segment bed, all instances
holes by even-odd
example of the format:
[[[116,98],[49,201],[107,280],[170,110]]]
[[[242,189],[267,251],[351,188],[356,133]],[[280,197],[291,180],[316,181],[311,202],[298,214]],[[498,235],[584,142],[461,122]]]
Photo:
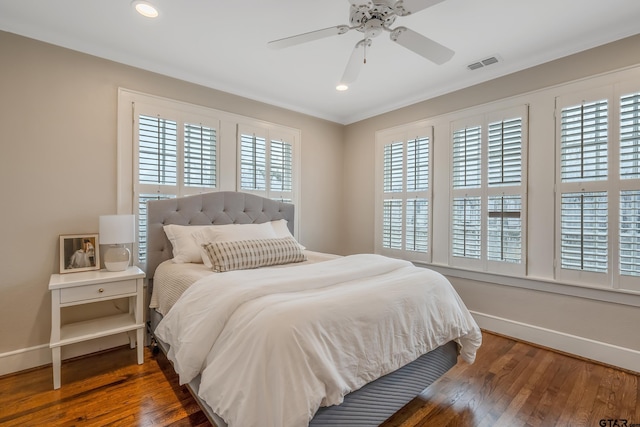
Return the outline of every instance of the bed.
[[[166,355],[211,422],[219,427],[256,425],[375,426],[383,422],[458,362],[459,357],[472,364],[481,340],[480,330],[449,283],[437,273],[414,267],[407,262],[369,254],[340,257],[308,251],[293,239],[294,205],[239,192],[215,192],[173,199],[149,201],[147,212],[147,276],[149,280],[149,327],[152,339]],[[245,238],[229,243],[224,240],[207,243],[197,227],[205,229],[264,230],[271,225],[276,229],[276,238],[264,238],[267,234],[251,241],[269,245],[287,245],[286,256],[293,256],[296,261],[248,269],[228,264],[215,257],[231,247],[245,251]],[[211,260],[212,266],[180,261],[173,250],[183,244],[168,231],[173,228],[183,231],[193,229],[203,261]],[[426,281],[431,287],[423,303],[411,294]],[[433,325],[434,332],[423,332],[425,322]],[[372,327],[374,317],[383,319],[378,326]],[[369,349],[379,341],[380,352]],[[352,327],[364,320],[363,327]],[[165,303],[159,302],[163,291]],[[393,343],[385,344],[391,335]],[[414,319],[430,317],[428,321]],[[259,250],[252,246],[247,251]]]

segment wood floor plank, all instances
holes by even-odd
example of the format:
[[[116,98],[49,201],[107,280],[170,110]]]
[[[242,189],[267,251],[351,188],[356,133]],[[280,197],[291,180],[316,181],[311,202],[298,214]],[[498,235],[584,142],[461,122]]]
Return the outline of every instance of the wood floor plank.
[[[640,423],[640,383],[638,375],[567,356],[511,339],[483,332],[483,343],[472,366],[461,362],[385,422],[382,427],[455,426],[467,427],[556,426],[597,427],[602,419],[626,419],[628,425]],[[154,356],[145,348],[145,363],[137,366],[135,350],[124,347],[115,350],[64,362],[62,368],[62,387],[58,390],[52,390],[52,370],[50,366],[11,375],[0,377],[0,425],[9,427],[20,426],[66,426],[207,427],[211,425],[186,388],[180,385],[171,365],[163,355]]]
[[[513,357],[506,366],[508,373],[504,380],[508,383],[499,389],[500,393],[496,393],[495,398],[495,404],[493,404],[489,412],[478,424],[479,427],[490,427],[494,426],[507,409],[513,400],[514,395],[525,386],[528,377],[523,373],[529,369],[534,360],[535,352],[531,352],[529,346],[519,343],[513,348]],[[512,363],[516,365],[511,367]]]
[[[598,424],[600,420],[619,419],[634,419],[633,423],[637,423],[635,417],[636,407],[630,406],[631,401],[636,400],[637,407],[637,396],[627,395],[621,391],[627,386],[623,385],[629,380],[626,373],[610,368],[603,368],[604,372],[601,378],[594,401],[590,416],[587,422]]]

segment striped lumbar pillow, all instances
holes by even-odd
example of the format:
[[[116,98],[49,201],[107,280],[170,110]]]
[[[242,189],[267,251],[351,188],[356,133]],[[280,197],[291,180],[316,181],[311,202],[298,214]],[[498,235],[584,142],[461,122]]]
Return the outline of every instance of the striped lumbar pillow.
[[[296,240],[290,237],[285,238],[250,240],[226,241],[216,241],[208,243],[202,245],[211,262],[213,271],[222,272],[234,270],[249,269],[265,266],[284,264],[305,261],[307,259]]]

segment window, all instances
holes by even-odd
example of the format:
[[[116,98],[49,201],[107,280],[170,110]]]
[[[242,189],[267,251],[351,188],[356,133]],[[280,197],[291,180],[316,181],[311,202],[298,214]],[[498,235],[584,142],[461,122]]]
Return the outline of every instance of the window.
[[[179,110],[168,110],[142,104],[137,104],[134,109],[134,153],[137,153],[137,162],[134,162],[134,206],[137,206],[138,222],[138,261],[146,260],[146,201],[178,197],[206,191],[215,191],[217,187],[217,164],[219,120],[215,117],[197,117]]]
[[[481,197],[477,196],[465,196],[463,197],[454,197],[453,201],[452,226],[452,253],[454,257],[462,257],[470,259],[481,259],[482,251],[482,237],[481,228],[482,210]]]
[[[300,130],[295,129],[191,104],[120,89],[118,97],[118,213],[133,213],[138,216],[136,262],[143,265],[146,259],[146,217],[147,201],[179,197],[211,191],[244,191],[297,204],[298,200]],[[296,208],[296,218],[300,212]],[[296,221],[296,231],[300,223]]]
[[[452,123],[451,160],[451,240],[450,265],[484,271],[522,275],[526,273],[525,215],[527,131],[527,106],[490,113]]]
[[[619,267],[621,278],[621,287],[635,289],[640,289],[637,278],[640,274],[640,91],[623,94],[620,98],[619,140],[620,154],[620,183],[619,242]]]
[[[452,185],[454,189],[463,190],[458,192],[453,198],[452,206],[451,225],[452,230],[451,239],[451,249],[453,257],[459,257],[480,260],[482,255],[482,202],[480,194],[481,190],[481,165],[482,127],[478,125],[471,125],[454,130],[452,145],[453,152],[452,157],[452,168],[453,174]]]
[[[383,131],[377,135],[378,170],[377,213],[376,252],[391,256],[419,261],[428,261],[430,254],[430,208],[431,193],[430,186],[431,174],[430,170],[431,154],[432,128],[423,124],[413,124],[398,130]]]
[[[239,125],[239,157],[240,166],[239,187],[241,191],[249,192],[270,198],[292,203],[294,199],[293,166],[294,153],[297,137],[296,132],[287,132],[286,130],[244,125]]]
[[[604,287],[640,289],[638,284],[640,251],[640,92],[624,90],[621,86],[602,88],[581,96],[587,99],[576,99],[572,96],[557,98],[557,133],[560,183],[557,195],[559,202],[559,222],[557,275],[560,279],[576,283]]]

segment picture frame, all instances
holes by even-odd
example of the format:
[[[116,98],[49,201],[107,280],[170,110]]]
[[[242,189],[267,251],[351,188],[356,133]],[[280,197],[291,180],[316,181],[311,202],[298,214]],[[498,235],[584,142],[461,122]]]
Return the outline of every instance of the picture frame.
[[[100,269],[99,242],[99,234],[74,234],[70,235],[60,235],[60,274],[87,271]]]

